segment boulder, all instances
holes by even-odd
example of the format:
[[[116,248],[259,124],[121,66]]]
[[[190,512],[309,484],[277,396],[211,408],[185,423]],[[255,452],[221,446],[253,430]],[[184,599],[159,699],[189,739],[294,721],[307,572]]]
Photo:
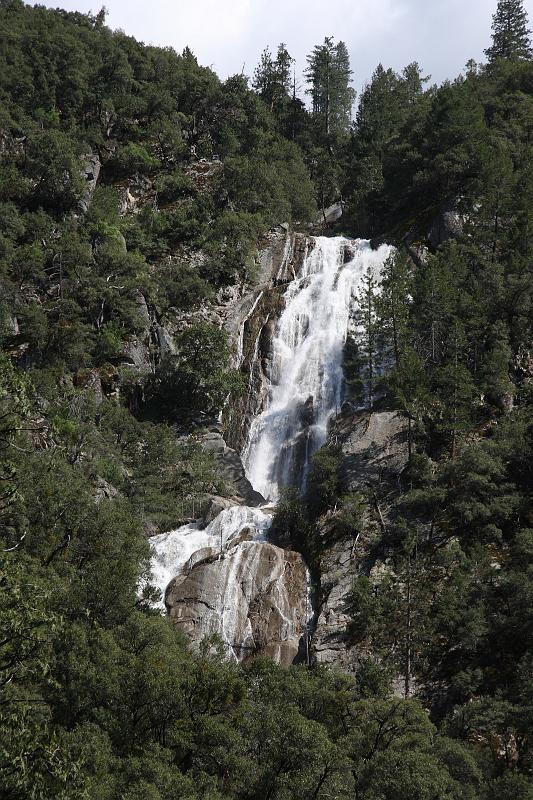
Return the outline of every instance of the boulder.
[[[216,495],[209,495],[206,499],[206,509],[204,513],[202,521],[204,525],[208,525],[216,519],[221,512],[236,505],[235,501],[227,498]]]
[[[213,454],[216,464],[218,474],[227,486],[229,493],[243,500],[245,504],[254,507],[264,504],[265,500],[262,495],[254,490],[250,482],[246,477],[244,467],[238,453],[227,445],[221,433],[212,430],[203,435],[201,442],[203,449]]]
[[[258,655],[267,656],[283,666],[289,666],[297,659],[302,637],[306,634],[307,614],[307,573],[301,556],[294,552],[281,549],[267,542],[241,541],[221,556],[211,552],[194,553],[193,563],[168,585],[165,601],[172,622],[196,643],[212,634],[218,634],[224,642],[229,655],[240,661]]]
[[[86,214],[89,209],[92,199],[99,177],[101,169],[101,163],[98,154],[90,153],[84,157],[82,168],[82,176],[85,181],[84,189],[79,202],[79,208],[82,214]]]
[[[343,209],[342,204],[338,202],[321,211],[317,219],[317,224],[320,225],[322,224],[331,225],[338,221],[342,217],[343,213]]]

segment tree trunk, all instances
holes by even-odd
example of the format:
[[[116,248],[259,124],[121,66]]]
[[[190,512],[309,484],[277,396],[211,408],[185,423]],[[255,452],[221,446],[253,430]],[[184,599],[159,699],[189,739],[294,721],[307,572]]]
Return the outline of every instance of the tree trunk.
[[[408,699],[411,694],[411,682],[412,640],[411,591],[411,559],[409,555],[407,582],[407,610],[406,628],[405,667],[405,673],[404,690],[405,698]]]

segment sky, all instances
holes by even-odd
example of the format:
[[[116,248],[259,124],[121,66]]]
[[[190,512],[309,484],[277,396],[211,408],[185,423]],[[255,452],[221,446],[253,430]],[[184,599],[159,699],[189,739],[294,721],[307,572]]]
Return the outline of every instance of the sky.
[[[274,52],[279,42],[285,42],[296,63],[298,74],[305,68],[307,54],[328,35],[345,41],[350,53],[355,86],[358,90],[367,82],[378,63],[399,70],[416,60],[434,83],[457,77],[470,57],[482,62],[484,48],[490,44],[491,22],[498,0],[64,0],[43,3],[47,6],[96,13],[104,4],[108,10],[107,24],[114,29],[119,28],[145,43],[173,47],[180,52],[189,45],[202,65],[212,67],[221,78],[243,71],[251,77],[262,50],[268,45]],[[524,4],[533,22],[533,0],[525,0]]]

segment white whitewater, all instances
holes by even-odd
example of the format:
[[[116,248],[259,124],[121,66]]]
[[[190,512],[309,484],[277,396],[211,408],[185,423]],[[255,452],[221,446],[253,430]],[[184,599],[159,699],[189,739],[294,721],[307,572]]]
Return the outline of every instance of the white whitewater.
[[[211,549],[222,555],[243,530],[247,528],[253,531],[253,538],[257,541],[266,540],[268,531],[271,525],[271,517],[260,509],[243,506],[236,506],[221,512],[206,528],[202,529],[199,523],[192,523],[172,531],[155,536],[151,540],[153,551],[151,583],[161,591],[162,598],[159,607],[165,611],[164,598],[165,590],[172,579],[181,573],[185,566],[189,564],[195,553],[202,550]]]
[[[315,246],[305,260],[301,274],[290,283],[285,294],[286,305],[278,324],[273,344],[272,389],[265,410],[252,424],[248,444],[243,459],[248,477],[254,488],[271,501],[277,500],[280,488],[287,484],[304,485],[310,455],[326,442],[328,421],[342,403],[344,387],[342,360],[355,296],[365,273],[369,270],[377,277],[392,248],[385,245],[374,251],[366,240],[353,242],[340,238],[318,237]]]
[[[278,499],[281,488],[286,485],[304,486],[310,455],[326,442],[328,422],[342,403],[344,388],[342,361],[344,345],[351,325],[351,310],[363,277],[369,269],[377,277],[392,248],[385,245],[374,251],[368,241],[317,237],[304,261],[301,271],[286,287],[285,308],[277,324],[274,341],[270,392],[263,411],[252,423],[243,458],[246,474],[253,487],[271,502]],[[209,548],[224,558],[231,548],[235,560],[235,547],[243,549],[238,555],[251,565],[254,559],[250,548],[267,538],[272,517],[259,508],[235,507],[224,511],[204,530],[196,522],[153,538],[152,583],[160,589],[163,597],[170,581],[190,567],[194,554]],[[221,594],[217,610],[217,631],[228,645],[228,652],[238,658],[234,638],[237,592],[230,575]],[[239,534],[247,528],[253,541],[237,543]],[[243,344],[241,331],[238,356],[242,359]]]

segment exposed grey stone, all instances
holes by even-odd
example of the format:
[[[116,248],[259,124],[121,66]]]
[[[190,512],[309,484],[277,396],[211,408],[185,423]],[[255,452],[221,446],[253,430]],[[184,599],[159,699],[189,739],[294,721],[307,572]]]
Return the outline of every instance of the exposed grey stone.
[[[210,430],[202,436],[201,442],[202,448],[214,455],[216,464],[217,473],[225,484],[228,492],[241,501],[250,506],[259,506],[265,502],[264,497],[254,490],[250,482],[246,477],[244,467],[238,453],[227,445],[221,434],[215,430]]]
[[[432,222],[428,235],[428,240],[432,248],[436,249],[449,240],[462,236],[465,220],[458,208],[458,200],[452,199],[445,202]]]
[[[242,497],[247,505],[254,506],[258,506],[263,504],[265,500],[260,493],[254,490],[250,482],[246,477],[244,468],[240,457],[237,452],[230,448],[226,448],[226,450],[220,455],[218,463],[220,472],[223,480],[227,483],[234,487],[238,496]]]
[[[149,348],[144,342],[135,337],[130,339],[123,344],[120,356],[121,361],[136,368],[139,372],[150,372],[152,367],[151,364]]]
[[[328,225],[333,224],[341,218],[343,214],[343,208],[342,203],[338,202],[321,211],[317,218],[317,224],[319,225],[324,224]]]
[[[196,554],[183,573],[172,581],[167,589],[165,601],[172,622],[197,643],[210,634],[217,633],[222,636],[231,652],[240,660],[257,655],[268,656],[283,666],[289,666],[297,658],[301,638],[306,628],[306,570],[301,556],[295,552],[283,550],[267,542],[241,541],[221,557],[210,548]]]
[[[136,307],[138,315],[143,327],[143,331],[145,332],[149,331],[152,321],[150,312],[144,294],[138,290],[133,291],[133,297]]]
[[[426,266],[429,255],[429,250],[427,246],[416,242],[414,240],[413,234],[408,234],[403,240],[406,250],[412,261],[417,268],[422,268]]]
[[[354,491],[366,485],[392,479],[400,474],[408,461],[407,420],[397,411],[385,411],[383,412],[365,412],[338,418],[332,433],[343,454],[342,471],[350,491]]]
[[[118,489],[102,478],[98,478],[95,494],[95,499],[97,503],[98,503],[106,499],[113,499],[119,495]]]
[[[17,336],[20,334],[20,330],[18,320],[16,316],[12,316],[8,315],[6,320],[6,324],[7,330],[10,336]]]
[[[223,437],[220,433],[211,431],[202,436],[202,443],[203,449],[214,454],[221,455],[228,449]]]
[[[176,351],[176,346],[173,337],[165,326],[157,325],[155,329],[160,357],[169,354],[174,354]]]
[[[236,504],[235,500],[230,499],[216,495],[212,495],[207,498],[206,507],[203,518],[203,524],[207,526],[211,522],[224,510],[230,508]]]
[[[342,454],[341,470],[350,491],[363,493],[363,531],[338,541],[335,535],[335,512],[320,521],[319,529],[325,544],[320,566],[320,591],[322,599],[313,640],[314,657],[318,663],[333,664],[347,671],[353,670],[363,653],[353,646],[348,634],[350,618],[350,593],[355,576],[363,574],[376,574],[382,562],[373,561],[370,555],[381,534],[380,513],[386,519],[389,507],[388,496],[395,487],[398,478],[408,461],[406,420],[394,411],[351,413],[351,408],[345,408],[343,413],[335,422],[330,433],[330,441],[339,446]],[[378,511],[375,505],[378,495],[384,506]]]
[[[91,203],[94,192],[96,188],[101,169],[101,164],[99,156],[93,152],[85,156],[82,168],[82,176],[85,180],[85,185],[82,197],[79,202],[79,209],[83,214],[87,213]]]

